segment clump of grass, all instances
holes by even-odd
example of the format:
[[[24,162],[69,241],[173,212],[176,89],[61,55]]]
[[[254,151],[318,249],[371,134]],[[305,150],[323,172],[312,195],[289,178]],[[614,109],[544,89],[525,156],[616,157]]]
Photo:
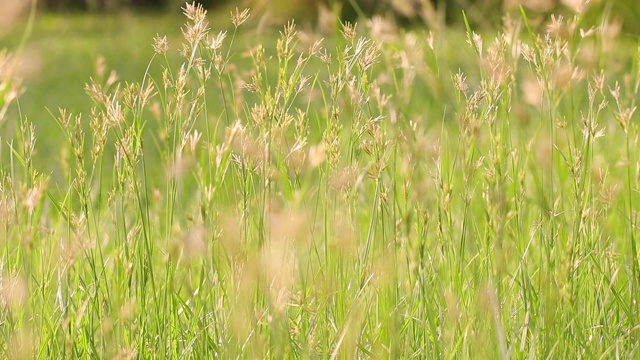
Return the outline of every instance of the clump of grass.
[[[53,182],[31,164],[37,154],[34,125],[22,119],[15,139],[3,147],[11,153],[0,178],[2,350],[6,356],[143,358],[170,357],[344,358],[361,357],[417,358],[636,357],[639,270],[636,234],[638,126],[633,123],[640,80],[637,55],[623,51],[629,40],[616,35],[606,17],[599,26],[582,29],[582,11],[567,19],[554,16],[546,27],[533,28],[525,14],[504,19],[504,29],[490,36],[475,33],[467,23],[466,34],[437,31],[428,34],[397,28],[393,20],[377,17],[362,26],[344,22],[335,38],[322,39],[288,22],[273,43],[256,42],[241,28],[251,26],[250,12],[237,10],[231,14],[231,31],[213,32],[200,5],[185,5],[184,45],[176,48],[161,34],[152,43],[156,53],[138,83],[120,83],[115,76],[97,78],[85,87],[94,107],[90,114],[73,114],[61,109],[55,116],[63,136],[61,153],[68,154],[60,172],[65,183]],[[252,67],[236,67],[232,43],[246,40]],[[176,66],[166,54],[178,50],[183,58]],[[162,78],[151,77],[153,67],[162,67]]]

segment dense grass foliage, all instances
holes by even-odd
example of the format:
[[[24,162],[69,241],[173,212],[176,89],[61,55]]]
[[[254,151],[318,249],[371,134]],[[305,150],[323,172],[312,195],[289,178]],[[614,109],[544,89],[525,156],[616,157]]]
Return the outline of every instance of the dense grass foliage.
[[[626,39],[606,16],[597,27],[583,28],[581,11],[534,26],[525,12],[504,18],[502,30],[482,35],[470,29],[432,31],[399,29],[392,20],[376,17],[361,24],[339,23],[334,33],[302,30],[291,22],[271,37],[247,11],[235,11],[227,31],[209,22],[200,6],[186,5],[181,44],[161,34],[150,40],[155,53],[134,81],[120,80],[101,64],[85,87],[88,112],[49,108],[56,124],[45,152],[40,150],[36,127],[47,126],[14,112],[0,113],[0,285],[0,352],[6,358],[484,358],[638,358],[640,273],[637,245],[640,157],[635,109],[640,81],[637,39]],[[0,61],[0,107],[16,102],[11,59]]]

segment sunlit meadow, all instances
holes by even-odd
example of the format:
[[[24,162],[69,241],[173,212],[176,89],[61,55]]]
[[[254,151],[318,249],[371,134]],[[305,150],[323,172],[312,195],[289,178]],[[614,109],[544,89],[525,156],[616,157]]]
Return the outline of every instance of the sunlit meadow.
[[[431,29],[398,26],[393,18],[379,17],[344,23],[326,13],[317,27],[302,27],[290,22],[269,36],[248,9],[232,11],[229,26],[209,24],[204,9],[187,3],[180,44],[160,34],[147,42],[156,52],[135,82],[123,81],[101,61],[85,87],[90,113],[48,108],[57,140],[40,151],[36,124],[13,110],[23,90],[15,76],[16,58],[6,51],[0,56],[0,351],[3,358],[195,358],[414,359],[637,358],[640,341],[640,272],[637,246],[640,162],[636,105],[640,83],[638,40],[624,35],[619,23],[605,15],[595,24],[583,20],[588,4],[578,1],[561,12],[533,22],[524,9],[505,14],[500,32],[446,28],[424,12]]]

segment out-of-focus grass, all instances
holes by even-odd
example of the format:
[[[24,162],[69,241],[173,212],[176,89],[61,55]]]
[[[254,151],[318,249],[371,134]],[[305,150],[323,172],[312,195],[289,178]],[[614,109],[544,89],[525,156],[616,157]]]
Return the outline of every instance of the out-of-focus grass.
[[[64,358],[94,357],[99,358],[532,358],[637,357],[640,274],[638,259],[638,130],[636,110],[640,81],[636,49],[604,17],[600,28],[582,29],[580,12],[532,28],[525,13],[506,20],[502,30],[479,35],[472,29],[430,31],[398,28],[390,19],[375,18],[322,35],[288,25],[279,32],[259,31],[257,22],[244,23],[246,13],[236,13],[226,38],[218,33],[216,16],[207,19],[200,8],[189,6],[185,40],[177,41],[179,27],[155,31],[156,22],[148,19],[147,39],[138,41],[121,28],[138,18],[107,19],[94,28],[86,17],[58,24],[58,30],[70,25],[75,36],[66,49],[82,49],[79,66],[93,74],[94,56],[102,55],[121,75],[120,90],[99,88],[105,81],[98,79],[91,100],[81,92],[85,78],[77,84],[58,74],[49,74],[48,82],[68,83],[74,94],[53,105],[85,114],[84,118],[55,114],[59,125],[42,120],[40,105],[20,103],[39,130],[35,135],[25,116],[11,118],[16,134],[3,133],[6,140],[15,142],[15,152],[3,144],[0,171],[0,249],[2,253],[0,354]],[[31,43],[34,49],[55,49],[37,29]],[[155,56],[149,50],[155,33],[169,34],[169,53],[157,38]],[[45,173],[57,161],[61,162],[59,179]],[[32,83],[43,100],[49,88]],[[181,42],[187,43],[185,57],[176,57]],[[249,29],[236,36],[230,31],[238,27]]]

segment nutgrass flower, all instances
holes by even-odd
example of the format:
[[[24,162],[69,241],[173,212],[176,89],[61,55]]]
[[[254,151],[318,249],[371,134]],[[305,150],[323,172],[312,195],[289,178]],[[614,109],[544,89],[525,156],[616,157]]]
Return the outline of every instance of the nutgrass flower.
[[[227,31],[220,31],[217,36],[213,37],[210,38],[208,45],[211,50],[217,50],[222,46],[223,42],[227,35]]]
[[[153,47],[155,52],[161,55],[165,55],[168,50],[169,50],[169,46],[168,41],[166,36],[160,37],[159,35],[154,38],[154,42]]]
[[[245,9],[240,12],[236,7],[235,12],[231,12],[231,19],[232,23],[236,28],[238,27],[247,21],[250,15],[250,11],[249,9]]]
[[[183,14],[190,20],[194,23],[200,23],[205,20],[206,12],[200,3],[196,3],[195,1],[190,4],[187,2],[183,8]]]

